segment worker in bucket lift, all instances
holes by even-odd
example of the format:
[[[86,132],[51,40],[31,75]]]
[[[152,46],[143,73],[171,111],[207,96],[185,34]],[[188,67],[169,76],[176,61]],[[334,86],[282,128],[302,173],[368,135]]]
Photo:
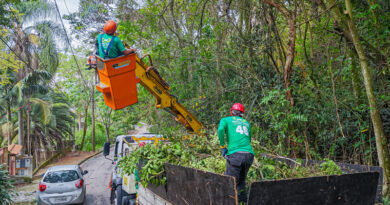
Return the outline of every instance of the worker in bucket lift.
[[[112,20],[110,20],[105,23],[104,30],[105,33],[97,35],[97,43],[98,49],[97,47],[99,57],[103,59],[115,58],[122,55],[126,55],[137,52],[136,51],[136,49],[126,49],[120,39],[114,35],[117,28],[117,24]]]
[[[239,103],[235,103],[231,109],[231,117],[226,117],[221,119],[218,129],[218,134],[222,156],[226,158],[226,168],[225,175],[234,176],[236,181],[236,186],[238,194],[239,204],[246,204],[247,199],[246,190],[246,186],[245,182],[248,171],[253,161],[254,157],[254,153],[251,144],[251,127],[249,122],[243,118],[244,110],[244,106]],[[227,144],[225,144],[225,136],[226,138]]]

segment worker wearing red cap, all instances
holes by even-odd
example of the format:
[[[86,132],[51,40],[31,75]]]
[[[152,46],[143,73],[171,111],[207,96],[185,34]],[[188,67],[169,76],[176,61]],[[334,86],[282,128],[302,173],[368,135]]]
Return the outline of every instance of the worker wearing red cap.
[[[126,49],[121,41],[118,37],[114,36],[114,34],[117,28],[117,24],[112,20],[108,20],[110,21],[107,21],[104,27],[104,34],[99,34],[97,38],[99,54],[100,57],[104,59],[115,58],[121,55],[127,55],[136,51],[135,49]]]
[[[239,203],[246,203],[247,198],[246,193],[245,182],[247,173],[253,161],[254,157],[254,153],[251,144],[251,127],[249,122],[243,118],[244,110],[244,106],[239,103],[235,103],[231,109],[231,116],[221,119],[218,129],[218,135],[222,152],[222,156],[226,158],[227,163],[226,168],[225,175],[227,175],[235,177],[238,195]],[[225,143],[225,138],[227,142],[227,146]]]

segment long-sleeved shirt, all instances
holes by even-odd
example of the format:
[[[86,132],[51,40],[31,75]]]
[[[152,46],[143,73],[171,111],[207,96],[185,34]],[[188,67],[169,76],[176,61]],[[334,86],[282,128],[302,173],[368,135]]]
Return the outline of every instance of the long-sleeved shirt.
[[[241,151],[249,152],[254,154],[251,144],[250,145],[251,139],[251,128],[250,123],[241,117],[235,116],[227,117],[221,119],[218,129],[218,135],[221,147],[225,147],[225,136],[226,134],[228,151],[227,155],[230,155],[236,152]]]

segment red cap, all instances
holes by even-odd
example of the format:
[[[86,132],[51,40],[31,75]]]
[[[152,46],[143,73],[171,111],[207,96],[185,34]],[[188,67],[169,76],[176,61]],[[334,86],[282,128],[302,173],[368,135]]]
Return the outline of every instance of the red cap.
[[[232,106],[231,111],[231,115],[233,110],[237,110],[242,112],[245,113],[244,110],[244,106],[243,105],[239,103],[236,103]]]

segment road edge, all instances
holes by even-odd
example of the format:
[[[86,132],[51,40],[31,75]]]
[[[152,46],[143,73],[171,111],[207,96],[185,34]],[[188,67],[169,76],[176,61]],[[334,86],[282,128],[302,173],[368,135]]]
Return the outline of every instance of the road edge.
[[[93,154],[81,160],[76,164],[81,165],[85,162],[94,157],[103,152],[103,148],[100,148],[102,149]],[[114,147],[114,144],[112,144],[111,146],[110,144],[110,149]]]

